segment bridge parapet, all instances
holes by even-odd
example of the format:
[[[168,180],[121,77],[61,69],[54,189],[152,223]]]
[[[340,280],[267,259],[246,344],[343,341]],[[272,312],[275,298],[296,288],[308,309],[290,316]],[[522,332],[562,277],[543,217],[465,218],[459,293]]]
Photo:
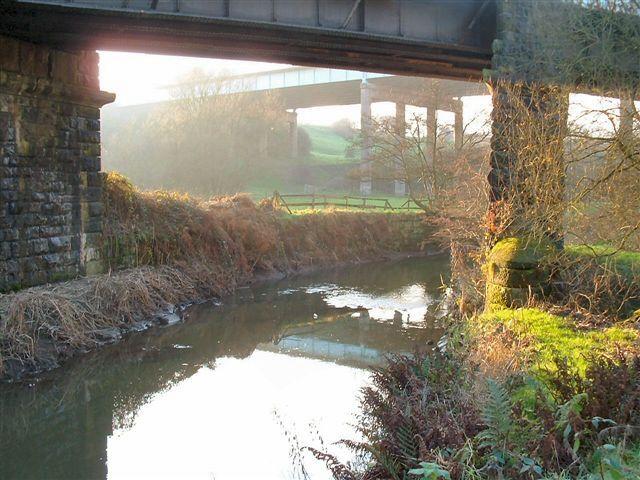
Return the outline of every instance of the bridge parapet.
[[[115,96],[98,90],[98,55],[94,52],[70,53],[6,37],[0,38],[0,291],[73,277],[96,269],[100,263],[97,258],[101,232],[100,125],[100,106],[113,100]]]

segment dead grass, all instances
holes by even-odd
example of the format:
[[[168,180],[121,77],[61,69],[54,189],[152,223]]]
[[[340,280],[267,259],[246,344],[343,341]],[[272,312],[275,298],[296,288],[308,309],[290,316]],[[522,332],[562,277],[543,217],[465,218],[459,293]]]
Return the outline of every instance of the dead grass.
[[[100,330],[115,327],[125,329],[135,322],[152,316],[170,305],[224,295],[259,274],[294,272],[304,268],[382,258],[389,252],[418,249],[421,236],[414,233],[422,226],[415,214],[360,213],[329,211],[306,215],[291,216],[265,206],[259,207],[245,195],[213,198],[207,201],[169,192],[138,192],[122,175],[108,174],[105,184],[104,255],[108,274],[52,285],[47,285],[0,296],[0,377],[7,372],[7,361],[35,369],[42,362],[44,343],[54,350],[59,359],[100,344]]]

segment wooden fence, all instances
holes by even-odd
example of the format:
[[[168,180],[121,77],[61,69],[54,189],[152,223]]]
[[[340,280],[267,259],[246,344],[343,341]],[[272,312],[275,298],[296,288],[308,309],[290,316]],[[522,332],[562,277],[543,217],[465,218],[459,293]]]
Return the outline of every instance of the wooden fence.
[[[399,207],[393,207],[388,198],[366,197],[360,197],[347,195],[341,196],[335,195],[313,194],[281,194],[277,191],[275,191],[272,198],[273,205],[277,208],[285,208],[290,214],[294,208],[304,208],[319,209],[331,207],[362,209],[410,210],[419,210],[420,208],[413,200],[408,199]]]

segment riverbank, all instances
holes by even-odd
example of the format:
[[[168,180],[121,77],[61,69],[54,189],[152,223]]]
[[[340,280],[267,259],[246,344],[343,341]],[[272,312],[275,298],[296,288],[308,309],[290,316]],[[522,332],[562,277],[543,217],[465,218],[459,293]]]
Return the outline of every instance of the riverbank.
[[[103,259],[107,273],[62,283],[31,288],[0,296],[0,378],[17,379],[56,367],[72,356],[118,340],[127,333],[180,321],[181,308],[187,304],[230,294],[236,289],[253,281],[274,278],[331,266],[390,258],[402,254],[423,254],[437,250],[436,243],[428,243],[430,229],[418,215],[409,213],[371,213],[330,211],[301,215],[291,215],[275,210],[269,204],[257,205],[246,196],[221,197],[205,201],[166,192],[139,192],[120,175],[108,175],[105,184],[105,213]]]
[[[640,478],[640,310],[634,310],[640,300],[638,279],[640,264],[638,252],[618,251],[598,247],[580,248],[569,246],[566,250],[572,261],[571,268],[586,272],[583,281],[562,271],[557,279],[574,278],[576,289],[566,296],[563,309],[556,294],[523,308],[496,308],[464,317],[450,316],[446,334],[436,351],[423,351],[411,356],[394,356],[386,367],[374,370],[371,385],[363,389],[359,433],[364,442],[351,445],[359,452],[371,452],[371,462],[363,469],[354,471],[319,451],[315,456],[326,463],[336,478],[404,478],[413,474],[420,478],[465,480],[503,478],[525,480],[537,478],[590,480],[631,479]],[[588,302],[590,309],[575,302],[579,292],[582,303]],[[619,302],[617,308],[612,308],[614,298]]]

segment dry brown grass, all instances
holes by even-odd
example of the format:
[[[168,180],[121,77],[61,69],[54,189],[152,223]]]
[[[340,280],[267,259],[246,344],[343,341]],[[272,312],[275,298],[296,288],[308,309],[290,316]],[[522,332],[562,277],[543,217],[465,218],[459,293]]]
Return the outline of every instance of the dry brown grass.
[[[244,195],[213,198],[207,201],[169,192],[138,192],[123,176],[108,174],[105,184],[105,208],[104,243],[105,261],[111,273],[59,284],[42,286],[0,296],[0,377],[7,371],[7,361],[31,368],[41,366],[43,356],[51,355],[51,348],[59,359],[100,344],[100,330],[113,327],[126,329],[133,323],[179,303],[228,294],[238,286],[261,274],[294,272],[304,268],[380,258],[391,252],[419,248],[414,228],[421,226],[415,215],[339,212],[331,211],[308,215],[290,216],[266,207],[261,208]]]

